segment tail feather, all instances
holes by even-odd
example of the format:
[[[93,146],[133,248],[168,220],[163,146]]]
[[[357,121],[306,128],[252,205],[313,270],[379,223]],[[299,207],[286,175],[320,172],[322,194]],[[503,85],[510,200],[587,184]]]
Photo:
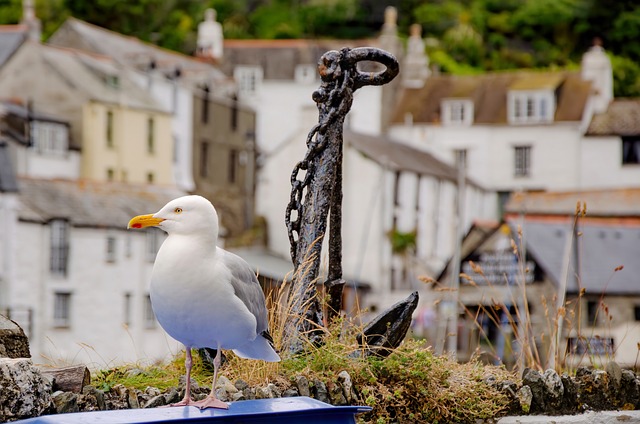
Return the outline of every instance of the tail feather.
[[[255,339],[239,348],[233,349],[234,353],[243,358],[248,359],[254,359],[263,360],[269,362],[278,362],[281,360],[278,354],[273,347],[270,341],[271,337],[268,339],[262,335],[260,335]]]

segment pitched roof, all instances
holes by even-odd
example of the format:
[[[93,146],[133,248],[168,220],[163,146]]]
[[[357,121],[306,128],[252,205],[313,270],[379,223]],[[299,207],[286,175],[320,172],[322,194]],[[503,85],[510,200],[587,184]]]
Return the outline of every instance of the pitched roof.
[[[102,183],[83,180],[56,180],[25,178],[18,178],[20,187],[18,217],[23,221],[45,223],[52,219],[66,219],[75,226],[125,229],[130,218],[136,215],[155,212],[169,201],[186,193],[169,187],[115,183]]]
[[[69,86],[86,93],[90,99],[107,103],[118,104],[136,109],[150,110],[168,113],[149,93],[131,80],[126,69],[116,63],[110,58],[89,53],[74,49],[64,48],[42,45],[34,45],[40,52],[45,63],[51,70],[64,79]]]
[[[438,75],[429,77],[422,88],[407,88],[402,91],[392,117],[392,123],[404,123],[406,114],[411,114],[415,123],[439,123],[441,119],[440,105],[442,100],[448,98],[467,98],[474,102],[474,124],[507,124],[507,93],[511,90],[533,90],[550,89],[556,91],[557,101],[555,121],[580,121],[591,90],[591,83],[581,79],[578,72],[564,71],[515,71],[466,76],[446,75]]]
[[[119,63],[144,71],[148,71],[152,61],[155,70],[163,72],[169,76],[174,76],[176,69],[180,70],[181,80],[189,80],[197,83],[214,80],[220,83],[228,79],[218,68],[207,62],[145,42],[137,38],[123,35],[71,17],[49,38],[48,43],[52,45],[67,46],[103,54],[112,57]]]
[[[640,217],[640,188],[629,188],[625,189],[616,189],[562,192],[544,192],[514,193],[505,206],[505,212],[516,215],[522,213],[528,214],[573,216],[576,212],[576,207],[578,202],[586,203],[586,217]]]
[[[606,112],[594,115],[586,133],[589,136],[602,136],[606,135],[627,136],[635,136],[640,135],[640,99],[619,99],[613,101],[609,106]]]
[[[27,38],[27,28],[23,25],[0,25],[0,67],[4,64]]]
[[[576,273],[575,250],[569,252],[569,259],[566,252],[568,238],[573,237],[573,222],[570,217],[559,217],[552,220],[526,216],[523,222],[520,218],[507,219],[512,234],[519,234],[518,225],[522,230],[522,239],[526,246],[527,258],[533,260],[546,277],[558,288],[564,275],[569,275],[566,287],[568,293],[578,293],[583,287],[588,294],[599,295],[603,293],[614,294],[640,294],[640,285],[636,282],[640,271],[640,263],[637,259],[640,251],[640,221],[620,224],[614,219],[596,222],[583,221],[578,227],[579,235],[577,246],[577,255],[580,260],[580,272]],[[462,243],[462,257],[464,261],[475,252],[490,248],[496,241],[495,236],[502,224],[488,223],[473,226]],[[450,271],[451,259],[439,276],[438,281],[444,282]],[[574,277],[579,274],[580,280]],[[576,244],[574,239],[573,249]]]
[[[343,137],[346,145],[350,145],[371,160],[390,170],[399,171],[407,171],[457,183],[457,169],[441,161],[430,154],[405,144],[397,142],[385,136],[374,136],[356,132],[345,128]],[[467,179],[468,183],[476,187],[481,187],[471,179]]]
[[[344,47],[378,46],[379,42],[375,40],[325,40],[321,39],[259,40],[225,40],[222,66],[225,72],[230,75],[233,73],[233,68],[239,65],[262,67],[264,80],[293,80],[296,65],[311,65],[316,66],[321,56],[329,50],[338,50]]]
[[[580,260],[580,280],[576,283],[576,269],[573,257],[568,261],[569,269],[567,285],[567,293],[577,293],[584,287],[588,293],[597,295],[603,293],[616,294],[640,293],[637,276],[640,275],[640,262],[637,257],[640,252],[640,224],[630,225],[618,225],[583,223],[579,228],[580,235],[578,239],[578,256]],[[560,284],[567,265],[566,254],[567,237],[573,237],[572,224],[569,220],[558,220],[554,222],[526,219],[523,226],[523,236],[529,253],[532,257],[556,285]],[[619,266],[624,268],[616,271]]]

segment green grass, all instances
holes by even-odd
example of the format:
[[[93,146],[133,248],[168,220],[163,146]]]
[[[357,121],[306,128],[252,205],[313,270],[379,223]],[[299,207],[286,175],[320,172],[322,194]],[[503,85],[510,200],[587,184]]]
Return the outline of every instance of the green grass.
[[[228,360],[222,368],[220,373],[232,381],[241,378],[253,386],[263,386],[270,382],[282,387],[292,383],[297,375],[305,375],[311,383],[315,378],[324,382],[337,381],[337,374],[345,369],[350,374],[359,396],[359,404],[370,405],[374,412],[363,417],[364,422],[375,423],[399,422],[462,423],[504,415],[509,401],[506,396],[487,384],[484,380],[491,375],[496,381],[513,380],[515,376],[502,367],[486,366],[475,360],[461,365],[446,356],[438,356],[418,341],[409,338],[387,358],[370,357],[366,358],[354,354],[360,350],[355,341],[358,327],[339,322],[328,329],[324,346],[309,348],[305,353],[294,356],[283,355],[283,361],[275,364],[238,358],[231,352],[226,352]],[[93,380],[96,387],[107,390],[117,384],[142,390],[149,386],[163,390],[178,385],[178,380],[184,373],[184,353],[165,365],[158,365],[142,368],[127,366],[101,371],[94,375]],[[195,353],[192,377],[203,387],[211,385],[212,374]]]

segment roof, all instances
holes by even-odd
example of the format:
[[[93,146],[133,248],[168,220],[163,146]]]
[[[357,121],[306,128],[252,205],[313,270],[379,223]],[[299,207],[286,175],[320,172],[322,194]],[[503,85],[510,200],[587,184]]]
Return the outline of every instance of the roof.
[[[8,101],[0,101],[0,118],[5,115],[9,114],[24,119],[30,119],[40,121],[54,122],[68,125],[68,121],[60,117],[34,110],[31,111],[26,107],[20,104]]]
[[[619,99],[612,102],[609,106],[606,112],[594,115],[586,133],[589,136],[603,136],[607,135],[626,136],[635,136],[640,135],[640,99]]]
[[[602,220],[597,222],[581,221],[577,230],[580,235],[577,239],[577,256],[580,264],[579,284],[576,280],[575,250],[570,251],[567,259],[567,246],[568,238],[573,238],[573,220],[569,217],[558,217],[551,219],[526,216],[523,222],[519,217],[508,221],[512,234],[521,234],[517,227],[521,226],[522,239],[526,246],[527,258],[535,262],[539,271],[558,288],[564,275],[568,275],[567,286],[567,293],[578,293],[583,287],[590,295],[611,294],[640,294],[640,285],[637,280],[640,273],[640,263],[637,259],[640,252],[640,220],[621,224],[614,219]],[[463,240],[461,257],[463,262],[479,251],[505,248],[496,245],[503,242],[495,237],[500,235],[499,230],[502,224],[486,223],[473,226]],[[437,279],[442,282],[448,276],[451,259]],[[572,249],[576,246],[574,242]]]
[[[213,80],[220,82],[227,80],[226,76],[215,66],[205,61],[160,47],[131,36],[126,36],[86,22],[70,17],[64,23],[49,39],[48,43],[52,45],[67,46],[95,52],[110,56],[120,63],[144,71],[149,70],[152,61],[156,71],[164,72],[168,76],[175,75],[176,68],[180,70],[181,78],[198,82]]]
[[[569,260],[569,276],[567,284],[567,292],[576,293],[583,287],[588,294],[623,294],[640,293],[638,278],[640,274],[640,262],[638,258],[640,251],[640,222],[633,225],[609,225],[605,223],[595,224],[585,222],[579,226],[578,253],[580,264],[580,280],[579,285],[572,276],[576,274],[573,260]],[[538,221],[533,219],[526,219],[522,227],[523,235],[529,254],[555,284],[559,284],[567,265],[566,250],[567,238],[572,236],[572,220],[557,220],[556,222]],[[616,271],[620,265],[624,268]]]
[[[20,25],[0,25],[0,67],[4,64],[27,38],[27,30],[26,26]]]
[[[440,105],[443,99],[452,98],[468,98],[474,102],[474,124],[507,124],[507,93],[511,90],[555,90],[557,97],[555,121],[577,122],[581,120],[591,89],[591,83],[581,79],[578,72],[564,71],[515,71],[513,72],[500,72],[466,76],[446,75],[438,75],[427,78],[422,88],[404,88],[399,96],[399,101],[392,116],[392,123],[404,123],[406,114],[411,114],[415,123],[439,123],[441,119]]]
[[[268,80],[293,80],[296,65],[311,65],[316,66],[321,56],[329,50],[338,50],[344,47],[378,46],[379,42],[375,40],[329,40],[315,39],[257,40],[225,40],[222,67],[227,74],[231,75],[235,67],[240,65],[249,66],[260,66],[263,70],[263,79]]]
[[[168,113],[147,91],[136,84],[128,77],[127,70],[108,57],[87,53],[79,50],[39,45],[35,45],[40,51],[45,64],[66,81],[69,86],[86,93],[90,99],[106,103],[117,104],[136,109],[150,110]]]
[[[505,212],[511,214],[532,214],[573,216],[576,212],[576,207],[578,202],[586,203],[586,217],[640,217],[640,188],[628,188],[626,189],[616,189],[581,191],[516,193],[512,195],[505,206]]]
[[[502,224],[496,221],[474,221],[464,237],[461,244],[461,258],[466,258],[470,255],[498,230]],[[450,274],[450,270],[452,259],[449,259],[444,267],[436,279],[438,281],[445,282],[445,278]]]
[[[439,160],[429,153],[396,141],[384,136],[373,136],[345,129],[343,137],[346,144],[351,146],[375,162],[388,169],[396,171],[407,171],[457,183],[457,169]],[[467,179],[468,183],[476,187],[481,187],[471,179]]]
[[[115,183],[102,183],[83,180],[56,180],[25,178],[18,178],[20,187],[18,217],[23,221],[45,223],[53,219],[67,219],[73,226],[126,229],[128,221],[135,215],[156,212],[169,201],[187,193],[169,187]]]
[[[5,141],[0,140],[0,193],[7,192],[18,192],[18,187],[14,170],[11,162],[10,153],[7,145]]]

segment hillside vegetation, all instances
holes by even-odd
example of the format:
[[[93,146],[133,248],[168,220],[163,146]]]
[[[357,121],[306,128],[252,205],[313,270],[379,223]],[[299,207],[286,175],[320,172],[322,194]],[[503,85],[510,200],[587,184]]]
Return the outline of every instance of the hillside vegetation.
[[[377,36],[382,24],[385,6],[392,5],[398,8],[399,34],[405,36],[411,23],[421,23],[432,62],[439,64],[444,72],[461,73],[520,68],[561,67],[575,67],[579,62],[581,55],[597,37],[602,39],[605,47],[611,54],[614,67],[616,96],[640,96],[640,3],[633,0],[485,0],[389,0],[385,2],[370,0],[142,0],[131,2],[116,0],[36,0],[36,12],[42,21],[45,39],[70,15],[109,29],[156,43],[162,46],[187,53],[194,51],[198,23],[203,19],[205,8],[216,8],[226,38],[360,38]],[[0,4],[0,24],[18,23],[21,15],[21,0],[2,0]]]

